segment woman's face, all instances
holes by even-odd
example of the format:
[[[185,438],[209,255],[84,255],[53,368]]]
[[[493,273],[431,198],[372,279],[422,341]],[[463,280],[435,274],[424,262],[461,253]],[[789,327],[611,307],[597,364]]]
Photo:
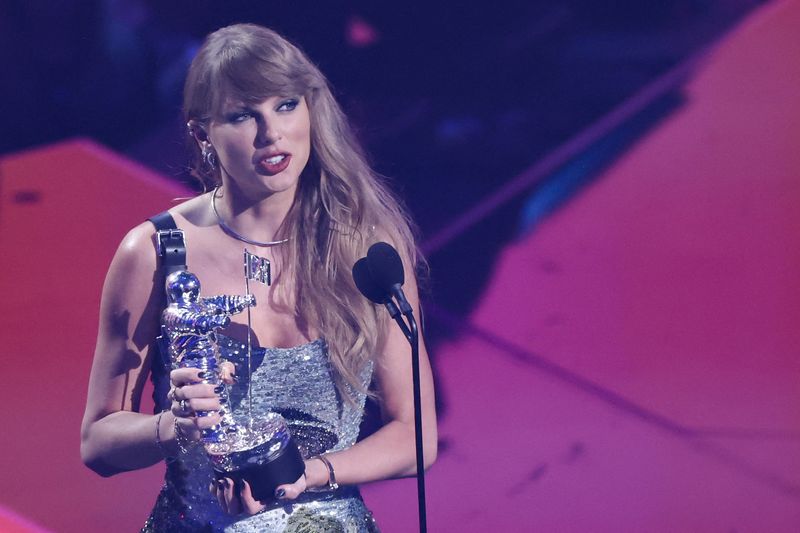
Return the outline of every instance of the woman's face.
[[[232,185],[249,196],[260,197],[277,193],[285,193],[288,198],[293,198],[300,176],[308,161],[310,154],[310,121],[309,112],[304,96],[279,97],[274,95],[256,105],[248,104],[229,99],[225,102],[221,114],[210,122],[208,128],[208,139],[216,153],[218,163],[222,169],[223,185]]]

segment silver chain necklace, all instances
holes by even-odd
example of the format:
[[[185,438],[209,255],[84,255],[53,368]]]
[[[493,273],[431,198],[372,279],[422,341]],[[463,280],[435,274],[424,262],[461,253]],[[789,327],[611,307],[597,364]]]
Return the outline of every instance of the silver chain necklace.
[[[249,239],[241,235],[225,223],[219,213],[216,206],[216,198],[219,187],[217,187],[212,191],[211,202],[212,210],[217,220],[218,224],[223,231],[232,237],[243,242],[257,246],[273,246],[285,243],[289,241],[289,238],[279,240],[262,242]]]

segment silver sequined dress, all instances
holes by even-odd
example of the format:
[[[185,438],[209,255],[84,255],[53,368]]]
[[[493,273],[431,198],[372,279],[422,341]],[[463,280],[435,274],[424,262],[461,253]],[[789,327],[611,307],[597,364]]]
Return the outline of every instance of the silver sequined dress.
[[[378,528],[355,487],[342,487],[334,492],[305,493],[292,503],[275,503],[257,515],[232,517],[224,514],[208,489],[213,479],[212,469],[203,449],[198,445],[167,465],[165,483],[142,532],[213,532],[240,533],[247,532],[346,533],[377,532]],[[358,435],[365,398],[364,394],[354,394],[355,404],[343,400],[336,388],[325,341],[319,340],[292,348],[257,348],[252,351],[252,408],[254,417],[271,411],[281,414],[287,421],[293,436],[304,457],[346,449],[354,444]],[[230,398],[234,416],[240,424],[247,421],[247,365],[245,344],[218,334],[220,355],[235,364],[239,382],[232,387]],[[363,383],[368,385],[372,372],[371,365],[362,375]]]

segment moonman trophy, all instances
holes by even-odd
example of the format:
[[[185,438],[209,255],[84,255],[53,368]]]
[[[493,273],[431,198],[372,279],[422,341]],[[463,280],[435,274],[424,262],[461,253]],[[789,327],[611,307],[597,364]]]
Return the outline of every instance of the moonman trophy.
[[[186,271],[177,271],[167,276],[166,289],[169,302],[162,314],[162,332],[167,341],[173,368],[198,368],[206,374],[203,383],[214,385],[220,399],[220,423],[202,431],[201,441],[211,461],[217,478],[229,477],[238,483],[243,479],[248,481],[255,500],[268,500],[272,498],[277,485],[295,482],[304,473],[304,462],[282,416],[274,412],[255,420],[250,416],[247,425],[239,424],[234,420],[229,403],[229,391],[220,374],[220,360],[215,331],[228,325],[230,317],[256,304],[254,295],[224,295],[200,298],[200,282],[194,274]],[[211,415],[211,411],[200,411],[195,413],[199,417]]]

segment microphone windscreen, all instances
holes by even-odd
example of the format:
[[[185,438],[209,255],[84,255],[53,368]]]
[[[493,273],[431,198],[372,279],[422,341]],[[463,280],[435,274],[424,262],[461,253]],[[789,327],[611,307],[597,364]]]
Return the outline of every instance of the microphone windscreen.
[[[352,269],[353,278],[356,286],[364,296],[375,303],[385,303],[390,300],[389,293],[378,286],[373,279],[367,262],[367,258],[365,257],[358,260],[354,265]]]
[[[369,249],[366,258],[372,278],[377,286],[386,292],[390,292],[392,287],[398,284],[402,286],[404,282],[404,271],[402,261],[398,253],[390,244],[383,242],[379,242],[372,245]]]

